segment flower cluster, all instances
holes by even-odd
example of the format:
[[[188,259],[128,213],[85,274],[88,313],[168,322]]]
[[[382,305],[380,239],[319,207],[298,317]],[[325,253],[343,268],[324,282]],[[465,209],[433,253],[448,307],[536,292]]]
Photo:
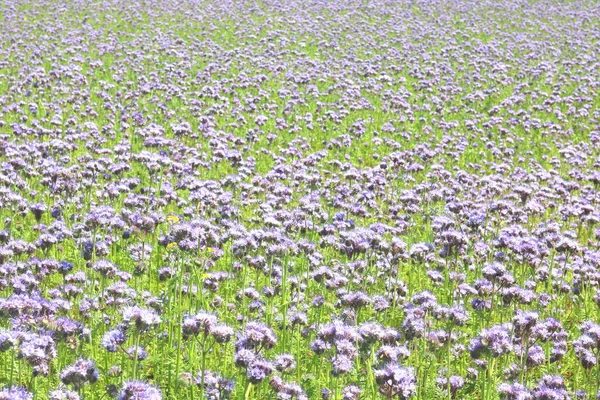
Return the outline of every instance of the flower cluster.
[[[359,399],[363,398],[526,399],[595,398],[600,374],[600,102],[600,56],[597,0],[488,1],[338,0],[234,1],[194,0],[96,1],[6,0],[0,7],[0,378],[0,399],[68,399],[90,398],[141,399]]]

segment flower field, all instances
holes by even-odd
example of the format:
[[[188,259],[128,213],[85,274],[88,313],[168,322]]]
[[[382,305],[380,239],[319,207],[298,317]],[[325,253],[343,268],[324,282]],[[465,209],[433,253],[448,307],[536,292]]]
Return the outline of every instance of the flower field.
[[[0,1],[0,400],[400,399],[535,400],[600,399],[600,5],[597,1],[485,0],[135,0]]]

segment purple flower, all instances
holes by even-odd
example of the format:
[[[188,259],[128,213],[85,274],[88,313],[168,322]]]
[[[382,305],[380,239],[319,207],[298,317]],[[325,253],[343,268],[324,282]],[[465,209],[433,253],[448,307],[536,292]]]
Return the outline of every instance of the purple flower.
[[[0,400],[33,400],[33,394],[29,393],[25,388],[18,386],[14,386],[9,388],[4,388],[0,390]]]
[[[251,321],[246,326],[245,332],[238,340],[236,344],[236,348],[244,348],[260,350],[265,349],[267,350],[272,348],[277,343],[277,339],[272,329],[260,323]]]
[[[205,396],[210,400],[221,400],[229,398],[234,389],[234,381],[226,379],[211,371],[207,371],[199,372],[195,380],[196,385],[200,387],[203,385]]]
[[[251,361],[246,371],[247,379],[252,383],[256,384],[261,382],[265,379],[272,373],[274,369],[271,363],[265,360],[260,359],[256,359]]]
[[[17,339],[11,331],[8,331],[4,329],[0,330],[0,352],[3,352],[8,350],[13,347],[16,342]]]
[[[31,211],[34,215],[35,219],[39,222],[40,221],[43,214],[47,211],[47,207],[43,204],[37,203],[36,204],[32,204],[30,207]]]
[[[585,369],[592,369],[597,363],[598,357],[600,357],[600,325],[590,321],[586,321],[580,326],[580,331],[582,334],[579,338],[573,341],[573,348],[576,355]]]
[[[106,332],[103,336],[101,346],[110,352],[117,352],[120,346],[127,340],[127,336],[125,332],[121,329],[113,329]]]
[[[275,369],[281,372],[290,372],[296,368],[296,362],[293,356],[289,354],[282,354],[275,357],[274,363]]]
[[[347,386],[342,389],[342,400],[359,400],[360,396],[360,393],[362,393],[362,390],[358,387],[354,385],[349,385],[351,386]]]
[[[50,392],[49,397],[50,400],[80,400],[80,396],[79,395],[76,391],[69,390],[64,388],[59,388],[61,389],[54,390]]]
[[[460,376],[454,375],[448,378],[446,377],[440,377],[436,379],[436,382],[439,387],[445,391],[449,390],[450,395],[454,399],[457,393],[465,384],[464,378]]]
[[[331,360],[332,366],[332,375],[336,376],[350,372],[353,368],[353,361],[351,357],[347,355],[341,354],[336,356]]]
[[[225,343],[229,342],[234,334],[234,330],[230,327],[221,323],[214,326],[211,330],[211,334],[214,338],[216,342],[221,343]]]
[[[569,400],[570,398],[569,394],[567,390],[562,377],[558,376],[554,376],[546,375],[540,381],[533,391],[534,399],[537,400]]]
[[[510,333],[506,326],[496,325],[488,329],[483,329],[480,334],[480,335],[471,340],[469,347],[469,352],[474,359],[478,359],[487,354],[491,354],[493,357],[497,357],[512,351],[512,341]]]
[[[87,383],[94,383],[98,380],[99,374],[93,361],[80,359],[73,364],[66,367],[61,371],[60,376],[61,381],[65,384],[70,384],[77,388]]]
[[[544,351],[542,347],[538,345],[533,345],[528,349],[527,354],[527,358],[526,362],[528,367],[531,368],[544,364],[546,361],[546,356]]]
[[[130,359],[136,359],[140,361],[144,360],[147,358],[148,354],[145,349],[141,346],[132,346],[127,349],[126,349],[125,353],[129,356]]]
[[[201,312],[194,316],[188,316],[184,317],[182,325],[182,333],[184,338],[187,338],[191,336],[198,336],[201,332],[204,336],[210,334],[212,330],[216,325],[218,321],[217,317],[211,313]]]
[[[57,353],[55,342],[50,336],[25,333],[19,332],[18,336],[19,346],[18,356],[24,359],[33,367],[34,375],[41,375],[46,376],[49,372],[49,363],[56,357]]]
[[[533,400],[534,398],[531,392],[524,386],[518,383],[513,383],[511,384],[507,383],[503,383],[498,386],[498,393],[500,394],[500,398],[504,400]]]
[[[416,394],[417,386],[417,380],[413,368],[407,367],[402,367],[400,364],[392,362],[387,364],[384,368],[375,370],[375,375],[376,381],[379,386],[379,391],[388,398],[392,398],[396,396],[401,399],[408,399],[412,397]]]
[[[147,383],[142,381],[133,380],[131,381],[127,381],[122,387],[119,395],[118,400],[162,400],[162,396],[160,391],[153,386]]]
[[[151,309],[143,308],[135,306],[126,307],[122,310],[123,320],[125,324],[131,324],[140,331],[145,331],[152,328],[156,327],[160,324],[161,320],[159,316],[155,310]]]
[[[515,330],[520,337],[528,337],[531,331],[537,323],[539,317],[538,313],[534,312],[518,310],[515,315],[513,319],[513,325]]]

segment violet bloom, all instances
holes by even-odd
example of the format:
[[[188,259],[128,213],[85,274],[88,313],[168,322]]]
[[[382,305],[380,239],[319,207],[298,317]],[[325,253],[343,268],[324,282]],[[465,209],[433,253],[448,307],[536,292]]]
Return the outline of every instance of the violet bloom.
[[[570,400],[570,397],[563,380],[562,376],[555,376],[545,375],[540,381],[533,391],[534,399],[537,400]]]
[[[182,333],[184,338],[187,338],[191,336],[198,336],[201,332],[204,336],[210,334],[213,327],[217,324],[218,320],[216,316],[212,314],[204,312],[201,312],[194,316],[188,316],[184,317],[182,325]]]
[[[354,385],[349,385],[351,386],[347,386],[342,389],[342,400],[359,400],[362,390],[358,387]]]
[[[29,393],[25,388],[18,386],[12,386],[14,387],[0,389],[0,400],[33,400],[33,394]]]
[[[17,340],[17,339],[14,334],[10,331],[2,329],[0,329],[0,352],[3,352],[8,350],[14,346]]]
[[[480,335],[471,340],[469,347],[469,352],[474,359],[478,359],[490,353],[494,357],[498,357],[511,351],[513,346],[509,330],[504,325],[495,325],[488,329],[483,329],[480,334]]]
[[[270,375],[272,374],[274,369],[272,364],[266,360],[260,359],[256,359],[251,361],[246,371],[247,378],[251,383],[256,384],[260,383]]]
[[[161,321],[159,316],[156,311],[152,309],[143,308],[136,306],[131,307],[125,307],[122,311],[123,319],[124,323],[133,325],[136,329],[142,332],[146,331],[159,325]]]
[[[35,203],[30,206],[30,209],[36,220],[38,222],[40,221],[43,214],[47,211],[47,207],[43,204],[39,203]]]
[[[597,363],[598,357],[600,357],[600,324],[597,324],[591,321],[586,321],[580,326],[580,331],[582,334],[579,338],[573,341],[573,348],[576,355],[584,368],[589,369],[593,368]]]
[[[274,362],[275,368],[280,372],[290,372],[296,368],[296,362],[294,358],[291,354],[281,354],[276,356]]]
[[[236,348],[245,348],[258,350],[267,349],[267,350],[273,348],[277,341],[277,339],[272,329],[265,325],[257,322],[251,321],[246,326],[245,332],[238,340],[236,344]]]
[[[230,398],[230,396],[234,388],[234,381],[226,379],[211,371],[208,370],[203,373],[200,371],[194,381],[199,388],[204,383],[204,393],[208,400],[221,400]]]
[[[103,348],[110,352],[117,352],[120,346],[127,340],[127,336],[125,332],[121,329],[113,329],[106,332],[103,337],[101,344]]]
[[[379,386],[379,391],[388,398],[392,398],[396,396],[400,399],[408,399],[412,397],[416,394],[417,386],[417,380],[415,374],[414,369],[410,367],[403,367],[397,363],[393,362],[388,364],[382,369],[375,370],[375,375],[376,381]]]
[[[130,346],[125,352],[131,360],[132,359],[136,359],[136,357],[138,361],[142,361],[146,359],[148,355],[147,351],[141,346]]]
[[[503,383],[498,386],[498,392],[501,400],[533,400],[534,398],[531,392],[524,386],[518,383],[513,383],[511,384],[507,383]]]
[[[446,377],[440,377],[435,380],[437,384],[441,389],[445,391],[449,390],[452,399],[455,399],[458,391],[465,385],[465,381],[463,377],[457,375],[453,375],[448,378]]]
[[[224,324],[220,323],[215,326],[211,329],[211,334],[217,343],[226,343],[230,341],[234,334],[234,330],[230,327]]]
[[[336,376],[350,372],[354,367],[353,363],[353,359],[349,356],[344,354],[340,354],[336,356],[331,360],[332,366],[332,375]]]
[[[136,380],[131,380],[133,381],[128,381],[123,385],[119,395],[118,400],[162,400],[162,396],[160,391],[153,386],[145,382]]]
[[[49,396],[49,400],[80,400],[80,398],[79,394],[75,391],[69,390],[65,388],[59,388],[61,389],[54,390],[50,392]]]
[[[90,360],[79,359],[75,363],[64,368],[60,374],[60,378],[63,383],[67,385],[71,384],[77,389],[87,383],[94,383],[98,381],[99,373],[94,362]]]

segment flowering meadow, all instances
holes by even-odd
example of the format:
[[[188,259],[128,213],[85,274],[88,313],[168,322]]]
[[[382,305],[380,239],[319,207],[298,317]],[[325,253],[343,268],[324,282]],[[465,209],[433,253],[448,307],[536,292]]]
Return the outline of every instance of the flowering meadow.
[[[0,10],[0,400],[323,399],[339,400],[386,399],[559,400],[600,398],[600,4],[595,0],[329,0],[44,0],[28,1],[2,0]]]

